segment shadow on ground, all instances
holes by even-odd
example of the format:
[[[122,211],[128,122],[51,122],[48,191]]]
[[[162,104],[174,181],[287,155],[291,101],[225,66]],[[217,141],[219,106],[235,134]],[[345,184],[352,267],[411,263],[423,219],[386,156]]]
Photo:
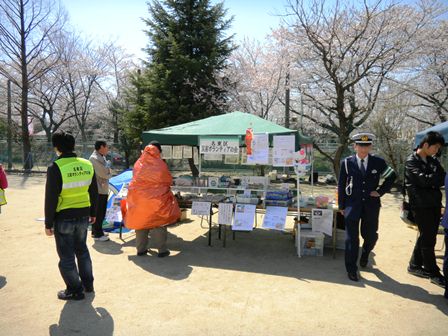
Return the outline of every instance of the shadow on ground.
[[[94,298],[94,294],[87,294],[85,299],[80,301],[67,301],[62,310],[58,324],[49,325],[49,336],[76,335],[88,335],[109,336],[113,335],[114,329],[114,322],[112,317],[107,310],[101,307],[94,308],[92,304]]]
[[[375,274],[380,281],[372,281],[364,279],[357,283],[348,280],[345,272],[343,251],[336,251],[336,260],[332,258],[332,253],[331,249],[326,249],[323,257],[297,257],[295,248],[290,234],[257,229],[246,233],[238,232],[235,240],[231,240],[231,233],[227,232],[227,248],[222,247],[222,240],[218,240],[215,231],[211,248],[208,244],[208,237],[204,234],[191,241],[186,241],[175,235],[170,233],[168,240],[168,246],[174,253],[166,258],[157,258],[155,253],[144,256],[129,256],[128,259],[144,270],[158,276],[174,280],[182,280],[188,277],[192,271],[193,267],[199,267],[265,274],[293,278],[303,282],[320,281],[351,286],[362,287],[370,286],[382,291],[408,299],[434,305],[444,313],[448,315],[448,304],[442,295],[431,295],[424,289],[413,285],[400,283],[377,269],[370,267],[363,270]],[[132,246],[136,243],[132,240],[128,240],[123,245]],[[369,265],[375,265],[373,253]],[[319,264],[315,259],[319,258]]]

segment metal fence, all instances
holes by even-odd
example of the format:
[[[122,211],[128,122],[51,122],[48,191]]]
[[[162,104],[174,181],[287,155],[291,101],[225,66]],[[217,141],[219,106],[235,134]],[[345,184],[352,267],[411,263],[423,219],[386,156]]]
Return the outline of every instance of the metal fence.
[[[57,157],[54,151],[53,145],[45,140],[39,140],[33,139],[31,146],[31,152],[28,159],[32,161],[32,172],[46,172],[47,168]],[[2,163],[5,169],[19,172],[23,170],[24,165],[22,143],[12,142],[12,150],[11,161],[8,157],[8,145],[6,140],[0,140],[0,163]],[[78,143],[75,147],[75,153],[80,157],[88,159],[94,149],[94,142],[90,142],[86,143]],[[111,154],[113,155],[123,157],[114,149],[118,147],[111,144]],[[122,166],[124,163],[116,163],[116,166]]]

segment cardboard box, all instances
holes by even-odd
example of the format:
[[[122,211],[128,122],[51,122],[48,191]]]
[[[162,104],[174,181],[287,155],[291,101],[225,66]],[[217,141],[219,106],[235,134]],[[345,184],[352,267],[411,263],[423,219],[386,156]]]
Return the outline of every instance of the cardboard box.
[[[307,231],[302,230],[300,238],[301,244],[300,243],[301,251],[301,255],[304,256],[310,255],[311,256],[323,256],[324,242],[324,234],[319,232]]]

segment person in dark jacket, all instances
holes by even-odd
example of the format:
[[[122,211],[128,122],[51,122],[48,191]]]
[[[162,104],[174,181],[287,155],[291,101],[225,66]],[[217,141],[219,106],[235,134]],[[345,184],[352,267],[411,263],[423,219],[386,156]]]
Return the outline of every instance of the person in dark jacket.
[[[59,260],[59,270],[66,285],[66,289],[58,292],[58,298],[62,300],[80,300],[85,297],[84,292],[94,292],[93,275],[91,258],[86,244],[87,230],[90,223],[95,223],[96,202],[98,195],[97,184],[94,169],[90,161],[77,157],[74,152],[75,140],[71,133],[57,132],[52,135],[52,142],[58,157],[48,168],[45,193],[45,232],[47,236],[54,236]]]
[[[362,248],[362,252],[359,263],[361,267],[367,267],[369,255],[373,249],[378,239],[378,223],[380,207],[381,207],[380,197],[389,191],[396,177],[394,170],[381,158],[370,154],[372,149],[373,135],[369,133],[358,133],[351,138],[355,143],[354,147],[356,154],[345,159],[341,162],[340,173],[338,183],[338,203],[339,209],[343,212],[346,230],[345,253],[345,264],[348,278],[353,281],[359,281],[357,263],[359,252],[359,228],[361,223],[361,235],[364,240]],[[380,186],[380,177],[384,178],[383,182]]]
[[[419,230],[419,234],[409,263],[408,270],[409,273],[419,277],[430,278],[433,283],[443,287],[445,286],[445,279],[441,274],[436,262],[434,249],[436,242],[436,238],[441,217],[441,208],[442,194],[440,188],[444,185],[445,172],[436,157],[444,143],[444,138],[437,132],[428,132],[421,142],[418,147],[407,159],[405,165],[405,185],[409,200],[409,204]]]

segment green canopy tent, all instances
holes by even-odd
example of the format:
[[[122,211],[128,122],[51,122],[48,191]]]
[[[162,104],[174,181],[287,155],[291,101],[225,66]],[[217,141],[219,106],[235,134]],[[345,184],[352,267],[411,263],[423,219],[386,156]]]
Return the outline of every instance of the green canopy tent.
[[[296,139],[296,150],[302,144],[312,144],[312,139],[304,136],[297,131],[286,128],[252,114],[237,111],[230,113],[211,117],[179,125],[143,132],[142,136],[143,144],[147,145],[150,141],[155,140],[159,141],[163,145],[182,145],[199,146],[200,137],[209,136],[239,136],[240,143],[244,143],[245,134],[247,128],[252,128],[254,133],[268,133],[270,138],[271,144],[273,135],[290,135],[294,134]]]

